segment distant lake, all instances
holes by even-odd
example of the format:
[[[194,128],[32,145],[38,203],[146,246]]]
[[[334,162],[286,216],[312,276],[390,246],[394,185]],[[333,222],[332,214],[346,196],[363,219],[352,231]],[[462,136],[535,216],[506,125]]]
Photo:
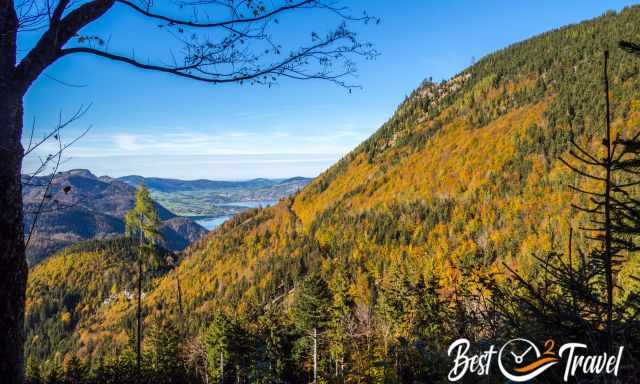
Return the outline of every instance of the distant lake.
[[[269,206],[273,205],[278,202],[277,201],[271,200],[263,200],[259,201],[245,201],[239,202],[219,203],[214,205],[221,206],[236,206],[250,208],[266,207]]]
[[[222,206],[235,206],[244,207],[248,209],[250,208],[265,207],[273,205],[278,201],[268,200],[263,201],[250,201],[234,202],[218,204],[215,205]],[[222,216],[215,217],[209,218],[203,218],[195,221],[209,231],[214,229],[225,221],[231,217],[231,215],[226,215]]]

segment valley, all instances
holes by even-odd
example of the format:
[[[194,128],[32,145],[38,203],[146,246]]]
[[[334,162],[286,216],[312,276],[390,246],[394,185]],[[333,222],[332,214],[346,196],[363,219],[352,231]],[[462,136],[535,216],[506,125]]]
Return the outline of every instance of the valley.
[[[297,177],[286,179],[256,179],[245,181],[221,181],[199,180],[189,181],[153,178],[144,178],[137,176],[127,176],[119,179],[135,186],[143,183],[150,188],[153,199],[175,214],[191,218],[210,231],[235,214],[242,212],[250,208],[266,207],[275,204],[279,200],[294,194],[312,180],[311,178]]]
[[[148,184],[151,191],[152,198],[156,201],[160,217],[164,222],[162,229],[168,250],[179,251],[230,217],[249,208],[274,204],[279,199],[289,196],[308,183],[311,179],[297,178],[277,180],[261,179],[234,182],[202,180],[189,181],[131,176],[112,178],[108,176],[97,176],[86,170],[79,169],[56,173],[46,198],[42,196],[51,176],[31,177],[24,175],[23,196],[26,222],[25,231],[28,237],[33,221],[37,218],[37,224],[28,248],[29,262],[34,264],[63,248],[84,240],[112,238],[124,234],[124,213],[133,207],[135,189],[142,183]],[[35,215],[40,210],[43,214]]]

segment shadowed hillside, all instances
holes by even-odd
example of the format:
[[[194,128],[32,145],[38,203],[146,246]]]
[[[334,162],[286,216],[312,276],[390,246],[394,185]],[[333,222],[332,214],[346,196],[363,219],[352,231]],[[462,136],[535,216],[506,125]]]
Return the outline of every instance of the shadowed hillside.
[[[33,235],[27,249],[29,264],[34,264],[58,250],[82,240],[113,237],[124,233],[124,214],[134,206],[135,187],[121,181],[105,177],[98,178],[87,170],[74,170],[58,173],[54,178]],[[181,250],[204,234],[206,230],[189,218],[179,217],[173,214],[161,205],[156,204],[160,218],[163,222],[161,228],[166,247],[174,251]],[[48,182],[49,177],[37,177],[29,180],[23,175],[23,196],[25,215],[25,233],[29,233],[35,216],[33,212],[38,212],[44,190],[43,186]]]

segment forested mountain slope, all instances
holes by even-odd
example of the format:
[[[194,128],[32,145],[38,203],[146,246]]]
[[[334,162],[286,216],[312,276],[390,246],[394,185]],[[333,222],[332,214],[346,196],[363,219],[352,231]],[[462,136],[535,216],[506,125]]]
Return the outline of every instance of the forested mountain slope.
[[[55,352],[87,347],[88,338],[80,339],[83,335],[74,331],[83,326],[99,308],[113,302],[121,301],[134,302],[135,296],[137,267],[136,260],[138,252],[137,243],[120,237],[103,240],[95,240],[80,242],[64,249],[34,269],[30,276],[28,294],[26,323],[28,331],[27,355],[34,361],[53,355],[58,358],[65,357]],[[158,262],[151,267],[148,273],[150,277],[159,276],[167,272],[176,260],[172,252],[158,249]],[[111,352],[118,351],[117,346],[128,342],[128,332],[110,335],[113,339],[109,346],[116,346]],[[129,319],[130,326],[126,329],[131,329],[133,320]],[[145,289],[149,289],[147,280],[144,285]]]
[[[490,54],[448,81],[436,84],[426,80],[401,103],[393,117],[365,142],[291,198],[282,200],[278,205],[241,214],[190,246],[178,268],[152,282],[144,300],[148,324],[158,317],[170,319],[176,306],[175,281],[179,276],[190,335],[200,335],[217,312],[224,309],[232,317],[249,323],[277,303],[290,316],[298,285],[305,275],[318,272],[326,281],[331,292],[331,309],[344,308],[344,328],[350,342],[336,342],[337,336],[323,346],[324,364],[336,363],[348,349],[348,368],[362,376],[387,375],[383,362],[406,341],[422,337],[432,349],[440,349],[461,332],[455,318],[418,320],[412,309],[436,291],[425,288],[431,281],[445,302],[460,292],[475,272],[501,270],[503,263],[526,273],[535,268],[534,255],[542,257],[550,251],[564,252],[570,227],[578,228],[585,218],[570,206],[581,197],[573,195],[567,186],[582,182],[557,160],[566,153],[572,136],[585,147],[599,149],[594,134],[603,130],[602,51],[609,48],[613,131],[624,135],[640,128],[640,60],[616,48],[618,40],[640,41],[640,8],[636,7],[549,32]],[[135,308],[129,302],[121,301],[100,307],[80,328],[79,354],[84,358],[103,350],[104,342],[127,327]],[[638,257],[630,254],[619,275],[620,284],[637,291],[638,285],[627,277],[638,272]],[[584,232],[575,231],[574,246],[588,248]],[[320,369],[332,372],[331,364]],[[418,337],[413,326],[422,328]],[[415,356],[407,361],[425,360]],[[310,366],[300,363],[307,373]]]

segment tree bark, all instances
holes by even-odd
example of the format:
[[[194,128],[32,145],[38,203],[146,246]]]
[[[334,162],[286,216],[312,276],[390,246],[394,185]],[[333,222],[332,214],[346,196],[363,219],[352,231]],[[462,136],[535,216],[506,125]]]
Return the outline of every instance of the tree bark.
[[[21,141],[23,117],[22,93],[17,89],[14,77],[18,21],[12,1],[0,0],[0,377],[3,383],[16,384],[24,382],[24,364],[23,345],[25,337],[24,332],[24,311],[27,276],[23,227],[21,185],[21,171],[23,152]]]
[[[24,308],[27,277],[27,268],[25,253],[22,212],[21,172],[23,149],[21,142],[23,110],[22,97],[8,81],[0,85],[0,294],[0,375],[3,383],[15,384],[24,382],[24,358],[23,354],[24,332]]]

